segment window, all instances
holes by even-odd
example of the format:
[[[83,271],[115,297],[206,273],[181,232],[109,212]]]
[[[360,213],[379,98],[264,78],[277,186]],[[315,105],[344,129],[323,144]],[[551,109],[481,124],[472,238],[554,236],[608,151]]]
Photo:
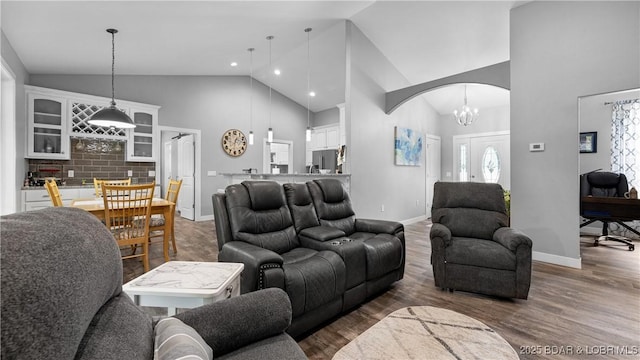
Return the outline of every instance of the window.
[[[464,143],[459,145],[459,178],[458,176],[459,181],[469,181],[469,170],[468,157],[469,159],[468,150],[468,144]]]
[[[497,150],[492,146],[487,146],[484,152],[482,159],[482,163],[481,167],[483,176],[486,183],[498,183],[500,176],[501,167],[500,166],[500,161]]]

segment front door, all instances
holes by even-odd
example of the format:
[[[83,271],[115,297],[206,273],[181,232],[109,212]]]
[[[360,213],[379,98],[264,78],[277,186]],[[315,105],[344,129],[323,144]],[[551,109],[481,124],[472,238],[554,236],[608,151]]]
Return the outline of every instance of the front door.
[[[471,137],[470,142],[470,180],[475,182],[496,183],[500,184],[505,189],[510,189],[510,138],[509,134],[494,135]]]

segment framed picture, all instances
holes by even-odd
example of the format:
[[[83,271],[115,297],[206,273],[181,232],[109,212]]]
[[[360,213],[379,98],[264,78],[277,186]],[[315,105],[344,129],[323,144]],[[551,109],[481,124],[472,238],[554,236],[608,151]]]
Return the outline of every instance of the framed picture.
[[[597,153],[597,132],[581,132],[580,135],[580,146],[579,144],[580,153]]]
[[[417,166],[421,166],[422,151],[423,145],[423,138],[422,133],[407,128],[395,127],[395,142],[394,146],[395,156],[395,164],[398,165]]]

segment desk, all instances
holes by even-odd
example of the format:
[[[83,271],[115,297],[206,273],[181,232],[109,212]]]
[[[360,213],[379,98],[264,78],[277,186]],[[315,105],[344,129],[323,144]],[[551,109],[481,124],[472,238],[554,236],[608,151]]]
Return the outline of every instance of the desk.
[[[581,214],[585,215],[588,217],[596,217],[604,219],[612,219],[626,221],[640,220],[640,199],[629,199],[621,197],[595,197],[589,196],[581,198]]]
[[[175,308],[194,308],[228,298],[240,295],[240,275],[244,268],[244,264],[240,263],[170,261],[158,267],[123,285],[122,289],[138,306],[167,307],[169,316],[175,315]]]
[[[580,216],[590,220],[581,224],[580,228],[595,221],[603,221],[603,226],[602,238],[617,241],[628,245],[630,251],[633,251],[635,247],[631,240],[623,237],[613,236],[609,236],[607,222],[615,222],[640,237],[640,232],[624,223],[622,221],[629,221],[640,220],[640,199],[629,199],[622,197],[598,197],[589,196],[585,197],[581,197],[580,208]],[[598,246],[598,238],[593,245]]]
[[[152,202],[151,214],[163,214],[165,221],[165,231],[163,231],[163,250],[165,262],[169,261],[169,255],[168,253],[170,237],[172,233],[174,219],[171,215],[173,212],[174,202],[159,198],[154,198]],[[102,220],[105,220],[104,205],[103,198],[83,198],[81,199],[74,199],[71,204],[71,207],[79,208],[87,211]]]

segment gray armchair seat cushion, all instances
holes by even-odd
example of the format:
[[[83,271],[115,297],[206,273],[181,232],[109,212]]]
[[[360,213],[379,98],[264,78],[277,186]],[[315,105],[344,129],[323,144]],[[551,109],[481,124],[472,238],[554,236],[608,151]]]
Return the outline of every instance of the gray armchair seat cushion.
[[[515,271],[516,265],[516,257],[514,253],[497,242],[472,238],[453,237],[450,246],[445,248],[445,256],[447,263],[458,264],[487,268]]]

